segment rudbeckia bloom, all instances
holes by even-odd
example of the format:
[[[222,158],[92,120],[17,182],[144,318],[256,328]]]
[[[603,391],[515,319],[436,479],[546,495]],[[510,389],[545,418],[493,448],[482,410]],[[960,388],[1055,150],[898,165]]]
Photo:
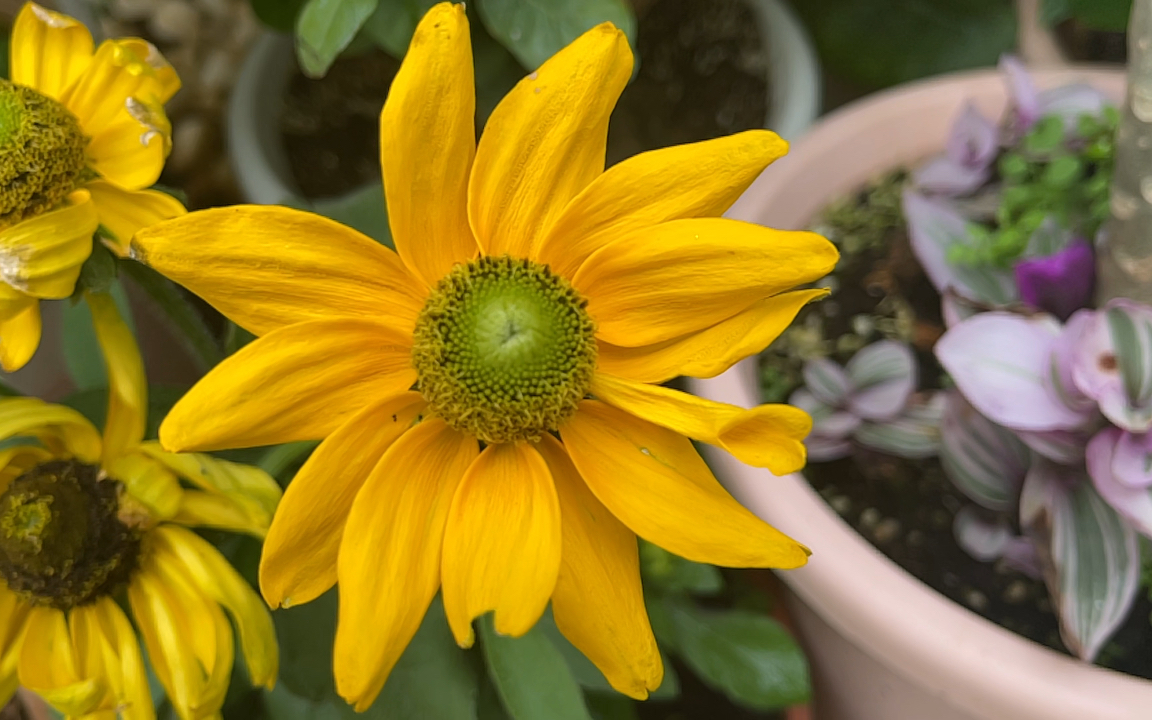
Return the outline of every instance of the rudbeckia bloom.
[[[232,672],[235,637],[225,609],[238,629],[250,676],[256,684],[271,686],[277,674],[277,644],[270,616],[257,594],[214,547],[187,528],[204,525],[264,536],[280,493],[275,481],[258,469],[198,455],[172,456],[153,442],[143,442],[145,402],[144,371],[131,336],[107,295],[89,298],[112,384],[103,436],[77,411],[31,398],[0,399],[0,553],[0,706],[12,695],[18,683],[39,694],[68,717],[86,717],[95,712],[130,720],[151,720],[155,714],[137,634],[117,599],[126,600],[155,672],[182,720],[218,716]]]
[[[141,226],[184,213],[181,203],[166,194],[145,189],[157,181],[170,147],[170,128],[162,106],[181,86],[173,69],[152,45],[140,39],[106,40],[96,50],[88,29],[73,19],[28,2],[17,15],[10,40],[10,81],[0,80],[0,365],[9,372],[20,368],[31,358],[39,343],[41,331],[39,300],[71,296],[82,265],[91,252],[93,235],[101,225],[110,248],[123,254],[133,233]]]
[[[632,57],[624,35],[609,23],[590,30],[517,85],[495,110],[476,144],[471,49],[463,7],[443,3],[432,8],[419,25],[380,117],[384,188],[397,254],[335,221],[282,207],[233,207],[199,212],[143,230],[133,240],[133,253],[260,337],[211,371],[177,404],[161,427],[160,442],[170,450],[240,447],[325,437],[288,489],[267,537],[260,575],[264,597],[273,606],[308,602],[340,580],[340,606],[334,665],[338,691],[361,710],[373,701],[438,590],[457,642],[473,643],[472,619],[492,610],[497,633],[527,633],[550,602],[559,628],[624,693],[643,699],[664,673],[643,605],[636,535],[687,558],[727,566],[797,567],[806,561],[806,549],[759,520],[721,489],[688,438],[720,445],[744,460],[784,474],[802,467],[809,416],[789,406],[737,407],[709,402],[658,385],[678,375],[712,376],[767,345],[820,290],[787,291],[826,274],[838,256],[831,243],[809,232],[782,232],[718,217],[786,145],[764,130],[640,155],[603,171],[608,115],[631,73]]]

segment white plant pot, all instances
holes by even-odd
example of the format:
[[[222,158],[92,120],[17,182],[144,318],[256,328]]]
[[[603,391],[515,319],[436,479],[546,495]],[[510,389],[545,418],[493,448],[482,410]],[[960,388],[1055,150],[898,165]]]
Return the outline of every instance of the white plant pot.
[[[298,203],[301,193],[292,176],[279,129],[284,95],[296,66],[292,37],[268,32],[259,38],[244,61],[232,92],[227,115],[227,131],[230,160],[241,191],[249,202],[264,204]],[[820,112],[821,80],[819,62],[805,29],[782,0],[747,0],[753,9],[769,55],[767,82],[771,95],[765,126],[787,139],[795,138],[813,122]]]
[[[1003,629],[932,590],[880,553],[843,521],[800,475],[776,477],[766,470],[750,468],[722,451],[707,447],[705,455],[734,496],[765,520],[813,549],[808,566],[780,574],[792,592],[788,602],[812,666],[814,687],[813,709],[817,720],[1136,720],[1152,718],[1152,682],[1082,663]],[[794,145],[790,154],[767,169],[731,210],[729,216],[784,229],[806,229],[825,206],[888,170],[943,151],[954,118],[969,101],[988,117],[999,117],[1008,102],[1003,80],[994,70],[944,76],[881,93],[832,113]],[[717,378],[690,381],[691,391],[708,398],[747,407],[761,403],[756,359],[748,359]],[[1119,70],[1072,68],[1035,73],[1041,88],[1088,81],[1119,101],[1123,94],[1123,76]]]

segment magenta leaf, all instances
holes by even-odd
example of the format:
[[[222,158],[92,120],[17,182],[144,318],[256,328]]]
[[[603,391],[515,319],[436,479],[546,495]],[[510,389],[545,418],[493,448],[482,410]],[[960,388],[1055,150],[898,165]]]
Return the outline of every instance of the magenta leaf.
[[[832,360],[825,358],[814,358],[805,363],[802,370],[802,374],[806,387],[820,402],[833,407],[841,407],[846,400],[852,388],[851,381],[841,366]]]
[[[1086,396],[1097,401],[1101,412],[1113,423],[1130,432],[1142,433],[1152,429],[1152,308],[1124,299],[1112,300],[1104,309],[1093,314],[1085,323],[1073,350],[1071,374],[1076,387]]]
[[[1031,461],[1029,449],[1009,430],[990,421],[969,404],[957,390],[947,392],[941,427],[940,458],[945,475],[967,496],[982,507],[992,510],[1005,511],[1014,506]]]
[[[1122,472],[1141,469],[1128,467],[1134,458],[1122,456],[1121,446],[1127,434],[1114,426],[1102,430],[1088,443],[1086,461],[1088,471],[1097,490],[1113,509],[1128,520],[1140,534],[1152,537],[1152,493],[1147,486],[1139,487],[1124,481],[1118,476],[1117,469]],[[1127,448],[1122,452],[1130,452],[1131,448]],[[1140,481],[1138,477],[1129,479]]]
[[[1091,245],[1082,238],[1078,238],[1065,248],[1045,257],[1034,257],[1022,259],[1014,265],[1014,275],[1020,299],[1034,308],[1046,311],[1065,321],[1076,311],[1085,307],[1092,301],[1095,284],[1095,259]]]
[[[1096,491],[1083,469],[1058,465],[1039,458],[1026,476],[1021,496],[1021,524],[1037,546],[1046,585],[1057,609],[1062,637],[1069,650],[1087,662],[1093,660],[1102,646],[1128,615],[1140,584],[1140,551],[1136,532]]]
[[[940,446],[940,426],[944,408],[944,394],[939,392],[913,397],[901,415],[893,419],[880,422],[864,421],[855,432],[854,439],[860,444],[882,452],[910,459],[920,459],[937,456]]]
[[[864,420],[889,420],[900,414],[917,385],[918,371],[912,351],[906,344],[887,340],[882,340],[871,344],[858,351],[850,360],[845,368],[852,390],[848,397],[848,409]]]
[[[981,413],[997,424],[1016,430],[1040,431],[1077,428],[1085,422],[1088,413],[1068,407],[1050,387],[1045,378],[1051,371],[1052,352],[1061,331],[1060,324],[1048,316],[1025,316],[1004,312],[986,312],[972,317],[947,330],[934,347],[937,357],[967,400]]]

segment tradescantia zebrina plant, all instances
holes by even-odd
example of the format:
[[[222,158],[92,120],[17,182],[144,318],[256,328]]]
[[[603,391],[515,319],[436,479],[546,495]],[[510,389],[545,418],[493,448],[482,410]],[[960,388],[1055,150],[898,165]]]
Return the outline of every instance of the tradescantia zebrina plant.
[[[647,619],[639,578],[637,535],[688,559],[736,567],[797,567],[809,552],[742,508],[719,486],[689,439],[720,445],[746,462],[786,474],[803,467],[810,419],[803,411],[782,404],[746,409],[704,401],[660,385],[679,374],[711,377],[767,345],[820,290],[792,290],[827,274],[838,258],[832,244],[812,233],[779,231],[718,217],[786,146],[774,133],[760,131],[647,153],[603,170],[608,117],[634,62],[623,33],[609,23],[592,28],[518,84],[493,112],[477,144],[469,30],[462,6],[441,3],[421,20],[381,115],[381,139],[384,188],[396,254],[348,228],[308,213],[276,207],[234,207],[194,213],[136,234],[132,255],[188,288],[259,338],[215,368],[174,407],[159,431],[168,450],[240,447],[325,437],[291,484],[268,535],[260,570],[261,589],[272,606],[306,604],[339,581],[340,615],[333,656],[337,690],[360,710],[372,703],[439,591],[451,631],[462,647],[474,643],[472,620],[491,611],[496,634],[523,636],[550,603],[558,629],[623,693],[642,699],[659,686],[664,669]]]

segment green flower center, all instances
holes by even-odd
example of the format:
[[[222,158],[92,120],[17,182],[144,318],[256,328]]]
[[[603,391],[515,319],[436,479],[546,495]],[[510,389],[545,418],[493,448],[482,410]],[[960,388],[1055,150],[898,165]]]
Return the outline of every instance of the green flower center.
[[[545,433],[556,430],[573,413],[588,391],[596,365],[595,327],[585,308],[587,302],[563,279],[544,266],[506,256],[484,257],[470,263],[457,265],[433,290],[418,319],[414,333],[413,362],[419,377],[419,390],[434,412],[455,428],[490,444],[538,439]]]
[[[59,102],[27,87],[0,80],[0,227],[6,227],[57,206],[77,185],[87,166],[85,151],[87,141],[75,116]]]
[[[51,461],[37,466],[15,479],[0,497],[0,576],[10,589],[29,598],[33,603],[66,609],[86,604],[114,592],[126,582],[138,563],[140,533],[126,524],[118,517],[121,483],[101,476],[97,467],[73,461]]]

